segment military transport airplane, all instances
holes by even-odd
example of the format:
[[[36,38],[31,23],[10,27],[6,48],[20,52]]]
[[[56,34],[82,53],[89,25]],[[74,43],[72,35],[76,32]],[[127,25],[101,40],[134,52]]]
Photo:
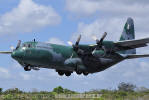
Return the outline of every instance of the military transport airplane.
[[[118,63],[126,59],[131,59],[145,57],[149,57],[149,54],[146,54],[142,55],[136,54],[136,48],[143,47],[147,46],[147,43],[149,43],[149,38],[139,39],[135,40],[134,23],[132,18],[128,18],[126,24],[125,24],[123,32],[120,38],[120,41],[116,42],[110,41],[103,41],[107,34],[106,32],[105,32],[100,40],[99,40],[95,37],[93,37],[96,42],[96,44],[92,45],[80,45],[79,43],[81,38],[81,34],[78,38],[75,44],[72,44],[72,42],[68,42],[68,43],[73,46],[67,46],[55,44],[38,42],[34,40],[35,41],[26,42],[22,44],[20,40],[19,41],[16,48],[11,51],[4,51],[0,52],[0,53],[5,54],[11,54],[11,57],[18,61],[24,68],[25,71],[30,71],[31,69],[38,70],[41,68],[44,68],[55,69],[58,74],[62,76],[63,75],[69,76],[72,74],[71,73],[75,72],[79,75],[83,73],[84,75],[88,75],[90,73],[94,73],[102,71],[112,66],[113,65]]]

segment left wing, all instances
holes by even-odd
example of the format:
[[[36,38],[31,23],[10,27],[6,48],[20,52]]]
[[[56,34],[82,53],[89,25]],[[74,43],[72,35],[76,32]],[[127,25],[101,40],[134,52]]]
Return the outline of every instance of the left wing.
[[[142,47],[148,46],[147,45],[148,42],[149,44],[149,38],[145,38],[143,39],[129,40],[121,41],[113,43],[115,44],[115,49],[114,47],[115,51],[117,51],[125,50],[132,49]]]
[[[119,51],[128,50],[136,48],[143,47],[147,46],[147,43],[149,43],[149,38],[145,38],[143,39],[129,40],[120,41],[116,42],[108,41],[103,41],[103,45],[106,49],[108,51],[112,51],[116,52]],[[79,48],[88,52],[92,52],[95,48],[97,48],[98,45],[96,44],[92,45],[79,45]]]

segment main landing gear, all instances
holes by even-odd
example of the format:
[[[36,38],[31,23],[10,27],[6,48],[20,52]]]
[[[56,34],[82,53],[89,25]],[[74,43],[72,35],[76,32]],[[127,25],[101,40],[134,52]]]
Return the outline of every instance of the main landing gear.
[[[77,74],[80,75],[83,73],[84,76],[87,76],[89,73],[88,72],[76,71]]]
[[[70,76],[72,74],[70,73],[74,73],[69,71],[56,70],[56,73],[57,71],[59,75],[62,76],[65,74],[66,76]],[[88,72],[76,71],[77,74],[80,75],[83,73],[84,76],[87,76],[89,73]]]
[[[57,71],[59,75],[62,76],[65,74],[66,76],[70,76],[72,72],[68,71],[66,71],[56,70],[56,73]]]

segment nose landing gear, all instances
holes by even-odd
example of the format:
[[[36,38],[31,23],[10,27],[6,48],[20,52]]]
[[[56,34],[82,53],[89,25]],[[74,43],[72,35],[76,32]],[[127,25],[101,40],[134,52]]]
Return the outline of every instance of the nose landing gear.
[[[28,65],[24,67],[24,70],[27,71],[31,71],[31,67]]]

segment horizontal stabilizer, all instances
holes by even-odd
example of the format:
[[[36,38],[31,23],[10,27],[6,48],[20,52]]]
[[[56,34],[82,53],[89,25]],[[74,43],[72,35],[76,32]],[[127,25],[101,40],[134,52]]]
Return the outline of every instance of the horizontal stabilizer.
[[[9,51],[0,51],[0,54],[11,54],[13,52]]]
[[[135,55],[131,54],[133,55],[128,55],[127,54],[126,59],[131,59],[138,58],[149,57],[149,54],[145,54],[139,55],[133,54]]]

